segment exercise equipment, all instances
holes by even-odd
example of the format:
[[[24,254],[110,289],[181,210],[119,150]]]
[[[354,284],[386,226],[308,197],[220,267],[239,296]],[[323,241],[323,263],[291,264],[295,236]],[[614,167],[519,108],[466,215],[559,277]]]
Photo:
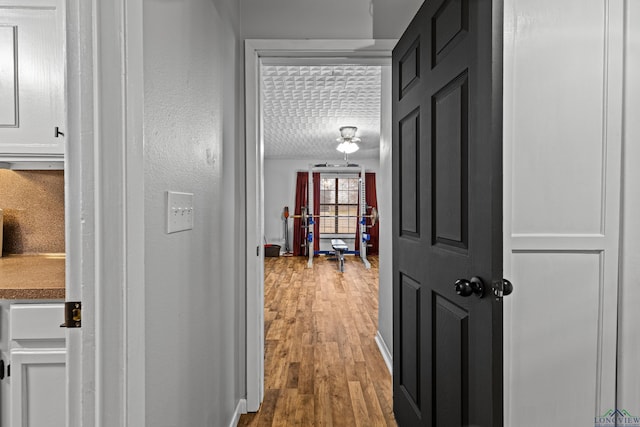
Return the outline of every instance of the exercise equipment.
[[[371,213],[367,215],[360,215],[340,216],[340,218],[360,218],[359,223],[366,225],[366,218],[371,218],[371,224],[366,227],[370,228],[376,225],[379,220],[379,213],[376,207],[367,207],[371,209]],[[305,221],[311,218],[337,218],[333,215],[311,215],[306,212],[306,209],[303,208],[302,213],[298,215],[291,215],[292,218],[299,218]],[[289,209],[286,206],[285,209]]]
[[[310,228],[309,218],[307,214],[307,208],[303,206],[301,209],[301,215],[294,215],[294,217],[301,217],[301,228],[303,233],[301,246],[304,248],[304,256],[309,256],[310,251],[309,250],[309,243],[313,243],[313,237],[312,232]],[[312,250],[310,254],[313,254]]]
[[[288,206],[284,206],[283,218],[284,226],[285,246],[285,250],[283,256],[291,256],[293,255],[290,248],[289,239],[288,224],[288,220],[290,215]]]
[[[359,232],[363,242],[360,246],[359,254],[366,268],[370,269],[370,264],[367,258],[367,251],[369,238],[368,229],[375,226],[379,220],[379,213],[376,207],[367,206],[366,202],[365,169],[356,164],[348,163],[344,165],[332,165],[326,164],[309,164],[308,180],[307,199],[309,202],[307,206],[302,206],[300,215],[289,215],[289,217],[301,219],[303,234],[302,244],[305,256],[308,256],[308,268],[312,267],[313,263],[314,251],[312,247],[314,238],[313,233],[314,218],[335,218],[335,216],[319,215],[311,214],[314,210],[313,204],[314,196],[313,172],[327,172],[340,173],[344,172],[349,173],[354,173],[354,167],[360,175],[359,182],[359,190],[360,210],[361,214],[356,216],[341,216],[341,218],[358,218]],[[367,224],[367,219],[370,219],[370,224]],[[345,247],[342,256],[347,249]],[[370,213],[366,214],[369,209]]]
[[[304,253],[305,257],[309,255],[309,248],[313,242],[313,232],[311,228],[315,223],[314,218],[336,218],[337,216],[333,215],[310,215],[307,207],[301,207],[301,214],[290,215],[288,206],[284,207],[283,215],[285,226],[285,251],[284,256],[291,256],[292,253],[289,247],[288,218],[296,218],[301,219],[301,225],[303,232],[302,246],[305,248]],[[361,215],[338,216],[342,218],[359,218],[358,224],[361,226],[361,230],[373,227],[379,222],[379,213],[376,207],[366,206],[371,210],[371,214]],[[361,231],[363,245],[367,247],[372,246],[367,244],[370,240],[370,234]],[[345,247],[341,254],[344,263],[344,253],[349,249]],[[366,223],[367,218],[371,219],[371,224]],[[343,245],[346,245],[343,240],[337,239],[341,241]],[[334,241],[336,239],[332,239],[332,246]],[[308,261],[310,266],[312,261]]]
[[[339,239],[331,239],[331,245],[335,252],[336,259],[338,262],[338,267],[340,272],[344,272],[344,255],[346,250],[347,252],[348,247],[343,240]]]

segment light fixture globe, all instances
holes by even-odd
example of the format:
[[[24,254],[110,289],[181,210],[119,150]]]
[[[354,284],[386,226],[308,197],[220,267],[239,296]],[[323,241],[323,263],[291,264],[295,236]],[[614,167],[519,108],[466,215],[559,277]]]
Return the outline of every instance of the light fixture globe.
[[[357,144],[353,142],[349,142],[345,141],[339,144],[336,149],[340,152],[347,154],[350,154],[356,152],[359,148]]]

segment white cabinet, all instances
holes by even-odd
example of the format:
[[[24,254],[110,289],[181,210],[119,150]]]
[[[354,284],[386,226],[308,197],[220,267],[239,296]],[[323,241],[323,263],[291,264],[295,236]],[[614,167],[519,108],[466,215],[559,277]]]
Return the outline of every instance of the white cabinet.
[[[22,304],[17,303],[6,305],[3,310],[3,337],[6,332],[7,341],[3,343],[3,361],[7,364],[6,375],[2,382],[2,427],[64,427],[66,414],[66,361],[65,330],[59,327],[64,318],[64,305],[60,303],[50,303],[42,304],[34,303]]]
[[[65,130],[65,39],[64,0],[0,0],[0,163],[7,158],[61,158],[64,154],[64,137],[55,135],[56,126],[63,134]]]
[[[65,367],[66,351],[62,349],[49,349],[47,350],[18,350],[11,352],[11,377],[10,394],[11,404],[10,415],[12,427],[46,427],[65,426]]]

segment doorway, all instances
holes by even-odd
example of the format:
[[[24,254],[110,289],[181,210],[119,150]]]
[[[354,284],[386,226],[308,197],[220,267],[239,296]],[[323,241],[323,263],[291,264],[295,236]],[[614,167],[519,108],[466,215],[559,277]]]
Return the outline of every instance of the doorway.
[[[384,64],[388,73],[383,79],[384,95],[390,97],[390,56],[395,40],[319,41],[312,40],[300,41],[283,40],[273,41],[247,40],[245,52],[246,74],[246,109],[255,113],[247,115],[246,131],[247,135],[246,156],[248,160],[247,169],[247,212],[252,213],[247,216],[247,411],[252,412],[257,410],[264,397],[264,263],[259,251],[264,242],[265,233],[264,164],[264,143],[260,110],[261,103],[260,66],[265,62],[272,62],[277,58],[288,61],[303,58],[310,63],[344,62],[346,58],[359,64]],[[380,326],[388,314],[388,331],[391,338],[391,251],[380,256],[380,299],[388,301],[388,312],[381,307]],[[381,140],[382,164],[388,165],[390,178],[391,159],[390,154],[390,102],[382,102]],[[381,219],[391,225],[390,197],[388,197],[389,209],[380,208]],[[390,226],[388,237],[384,235],[382,227],[380,236],[381,246],[386,238],[390,247]],[[375,340],[384,344],[379,336]],[[379,200],[385,199],[380,193]]]

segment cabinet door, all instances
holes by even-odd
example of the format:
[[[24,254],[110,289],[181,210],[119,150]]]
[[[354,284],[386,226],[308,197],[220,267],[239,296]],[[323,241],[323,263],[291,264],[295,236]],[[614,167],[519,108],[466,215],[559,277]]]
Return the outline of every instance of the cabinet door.
[[[66,350],[62,349],[49,350],[41,349],[37,350],[15,350],[11,352],[10,407],[11,427],[64,427],[66,402],[65,397],[65,368]]]
[[[4,427],[6,426],[10,426],[10,420],[9,416],[10,410],[10,377],[6,375],[8,375],[8,369],[10,362],[10,358],[9,353],[5,353],[4,350],[1,354],[1,358],[4,363],[4,372],[5,376],[0,382],[0,426]]]
[[[56,126],[64,133],[65,104],[64,89],[65,52],[64,21],[64,9],[62,0],[30,0],[12,1],[0,0],[0,155],[37,156],[62,156],[64,152],[64,137],[55,137],[54,130]]]

